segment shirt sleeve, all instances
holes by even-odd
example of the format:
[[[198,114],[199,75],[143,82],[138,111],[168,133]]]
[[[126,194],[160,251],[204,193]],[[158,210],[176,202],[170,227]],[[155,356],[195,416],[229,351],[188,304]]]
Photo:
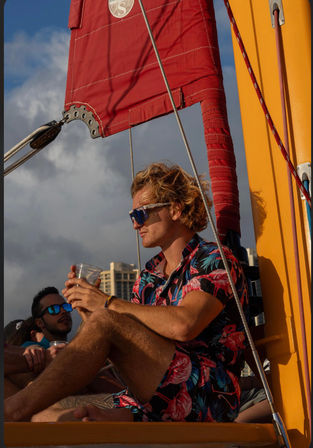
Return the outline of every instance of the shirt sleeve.
[[[183,290],[183,297],[188,293],[192,291],[199,290],[210,294],[217,298],[224,306],[234,296],[228,278],[219,250],[215,248],[204,247],[199,249],[192,260],[190,266],[190,279],[184,287]],[[233,280],[236,287],[238,282],[239,276],[242,276],[241,269],[238,262],[232,253],[228,248],[224,247],[224,251]]]
[[[142,300],[141,302],[139,291],[139,288],[141,277],[140,275],[135,282],[133,286],[130,302],[138,304],[141,304]]]

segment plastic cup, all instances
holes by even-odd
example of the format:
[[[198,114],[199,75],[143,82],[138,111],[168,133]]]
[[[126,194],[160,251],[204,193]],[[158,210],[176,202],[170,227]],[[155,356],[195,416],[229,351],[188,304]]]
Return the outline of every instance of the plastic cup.
[[[54,341],[50,341],[50,347],[59,345],[64,344],[62,345],[67,344],[69,343],[67,341],[59,340],[52,340]]]
[[[94,285],[103,269],[99,267],[83,263],[78,263],[80,264],[76,264],[76,277],[85,279],[86,281],[92,285]]]

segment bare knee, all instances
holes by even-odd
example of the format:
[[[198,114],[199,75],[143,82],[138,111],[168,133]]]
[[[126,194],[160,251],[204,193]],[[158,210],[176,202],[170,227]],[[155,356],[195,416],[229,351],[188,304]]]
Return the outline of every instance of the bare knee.
[[[272,421],[272,417],[271,410],[269,404],[267,400],[262,401],[255,404],[238,414],[237,419],[236,417],[235,422],[240,423],[264,423]]]
[[[123,319],[123,315],[116,312],[112,310],[109,310],[104,308],[100,308],[93,312],[87,321],[83,328],[86,331],[98,331],[102,333],[116,325],[120,325],[121,320]]]

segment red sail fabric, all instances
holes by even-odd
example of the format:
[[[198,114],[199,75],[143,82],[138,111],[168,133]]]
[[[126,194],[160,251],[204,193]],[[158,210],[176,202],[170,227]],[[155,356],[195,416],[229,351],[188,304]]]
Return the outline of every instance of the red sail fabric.
[[[100,135],[104,137],[121,131],[156,117],[169,113],[172,109],[165,86],[138,2],[131,0],[72,0],[69,21],[71,36],[65,104],[65,112],[72,106],[83,106],[92,113],[99,125]],[[238,190],[232,142],[228,124],[213,4],[212,0],[143,0],[144,5],[177,108],[182,108],[202,101],[202,107],[213,197],[218,230],[222,240],[229,229],[240,234]],[[121,17],[115,17],[110,11],[118,15],[126,11],[128,6],[129,12]]]

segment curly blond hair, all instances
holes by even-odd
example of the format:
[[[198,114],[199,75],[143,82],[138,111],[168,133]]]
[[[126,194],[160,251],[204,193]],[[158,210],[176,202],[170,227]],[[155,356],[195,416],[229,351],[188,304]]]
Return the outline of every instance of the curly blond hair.
[[[190,175],[178,165],[168,165],[161,163],[153,163],[143,170],[139,171],[132,182],[131,191],[132,198],[140,190],[147,186],[151,187],[151,192],[155,201],[160,203],[167,202],[177,203],[181,204],[182,208],[181,222],[188,228],[193,231],[198,232],[206,228],[208,221],[207,215],[199,187],[195,178]],[[212,204],[208,196],[209,188],[209,182],[204,180],[200,175],[201,183],[209,208]]]

